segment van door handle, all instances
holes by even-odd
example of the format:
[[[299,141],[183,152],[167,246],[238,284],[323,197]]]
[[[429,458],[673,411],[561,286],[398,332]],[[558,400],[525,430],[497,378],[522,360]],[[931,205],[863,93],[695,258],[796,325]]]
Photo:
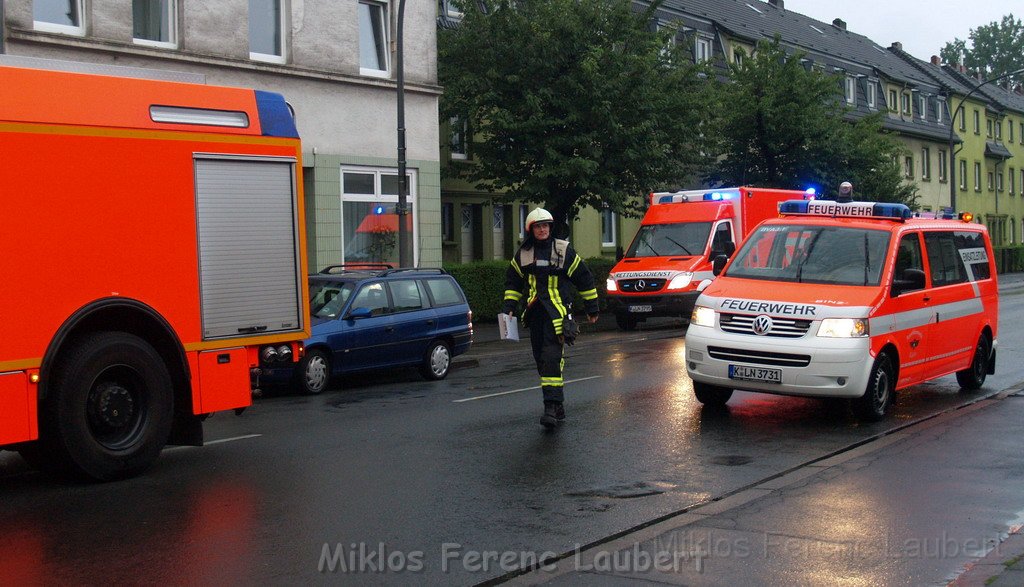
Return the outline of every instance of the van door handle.
[[[931,298],[929,296],[925,296],[924,298],[923,296],[923,301],[925,302],[929,302]]]

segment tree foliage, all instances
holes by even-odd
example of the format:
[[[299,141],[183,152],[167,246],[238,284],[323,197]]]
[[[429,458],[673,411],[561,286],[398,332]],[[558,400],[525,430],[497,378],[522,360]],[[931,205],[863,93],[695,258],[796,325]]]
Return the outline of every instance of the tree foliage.
[[[804,67],[801,53],[787,54],[778,37],[758,43],[755,54],[730,67],[729,79],[718,86],[721,105],[708,133],[719,141],[715,152],[723,154],[704,177],[712,185],[745,185],[791,189],[819,188],[819,192],[834,194],[842,181],[851,181],[855,187],[855,197],[859,200],[902,202],[913,206],[916,200],[917,186],[904,183],[898,162],[905,149],[893,136],[883,132],[881,114],[852,121],[847,117],[848,109],[842,99],[840,78]]]
[[[699,129],[713,107],[706,98],[706,72],[693,64],[687,48],[670,43],[675,31],[652,31],[653,12],[660,0],[641,12],[633,12],[629,0],[473,0],[462,3],[463,18],[456,28],[439,30],[439,78],[445,90],[441,102],[442,119],[458,117],[467,122],[474,136],[470,151],[474,165],[459,166],[458,172],[481,189],[500,193],[499,198],[544,203],[561,227],[583,207],[609,206],[613,211],[628,214],[640,211],[641,195],[655,188],[677,185],[696,174],[708,160]]]
[[[967,42],[958,38],[951,42],[946,42],[939,54],[945,63],[953,64],[962,63],[971,70],[983,72],[991,79],[1018,70],[1024,69],[1024,23],[1010,14],[997,21],[971,29],[969,35],[971,47],[967,48]],[[1017,83],[1024,83],[1024,74],[1019,74],[1011,78]]]

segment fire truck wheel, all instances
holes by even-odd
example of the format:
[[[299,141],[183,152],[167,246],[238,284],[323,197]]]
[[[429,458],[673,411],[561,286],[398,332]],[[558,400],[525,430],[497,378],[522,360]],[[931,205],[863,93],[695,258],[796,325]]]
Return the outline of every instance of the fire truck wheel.
[[[970,366],[966,369],[956,372],[956,378],[960,386],[963,390],[970,391],[979,389],[984,383],[986,379],[989,365],[990,346],[987,338],[983,333],[978,340]]]
[[[882,352],[876,359],[872,368],[864,395],[860,398],[854,400],[855,410],[862,420],[874,422],[884,418],[893,400],[895,388],[895,372],[892,360],[888,354]]]
[[[634,331],[637,326],[637,319],[631,316],[624,314],[616,314],[615,317],[616,324],[619,329],[625,331]]]
[[[317,395],[327,389],[330,377],[330,363],[327,355],[323,350],[316,349],[307,352],[299,364],[297,372],[297,385],[302,392],[308,395]]]
[[[732,389],[707,384],[694,381],[693,384],[695,395],[699,402],[710,407],[722,407],[727,403],[733,393]]]
[[[428,347],[422,363],[420,367],[421,375],[428,380],[439,380],[443,379],[448,375],[451,364],[451,351],[447,343],[441,340],[435,340]]]
[[[161,356],[144,340],[131,334],[118,332],[101,332],[82,338],[58,359],[48,391],[41,423],[40,437],[45,449],[63,471],[75,477],[103,481],[133,476],[148,468],[160,454],[168,439],[173,417],[173,394],[170,376]]]

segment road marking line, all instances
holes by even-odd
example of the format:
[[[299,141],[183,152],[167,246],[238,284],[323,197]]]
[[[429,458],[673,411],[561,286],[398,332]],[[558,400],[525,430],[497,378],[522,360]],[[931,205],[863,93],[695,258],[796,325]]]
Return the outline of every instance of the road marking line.
[[[453,403],[459,403],[507,395],[542,388],[539,385],[530,387],[513,390],[478,396],[454,400]],[[604,376],[592,376],[583,378],[565,381],[564,384],[567,384],[601,378]]]
[[[223,443],[253,438],[261,437],[263,434],[251,434],[242,436],[206,441],[203,443],[203,447]],[[178,446],[173,446],[165,448],[164,451],[168,451],[189,448],[202,448],[200,447],[180,445]]]

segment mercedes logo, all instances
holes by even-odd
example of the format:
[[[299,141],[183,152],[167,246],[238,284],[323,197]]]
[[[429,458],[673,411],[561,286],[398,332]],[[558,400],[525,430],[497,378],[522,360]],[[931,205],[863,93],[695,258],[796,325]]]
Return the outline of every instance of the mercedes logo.
[[[756,335],[765,335],[771,330],[773,323],[771,318],[766,315],[758,315],[753,322],[753,330]]]
[[[642,291],[645,289],[646,285],[645,281],[642,279],[638,280],[637,280],[635,287],[636,291]]]

